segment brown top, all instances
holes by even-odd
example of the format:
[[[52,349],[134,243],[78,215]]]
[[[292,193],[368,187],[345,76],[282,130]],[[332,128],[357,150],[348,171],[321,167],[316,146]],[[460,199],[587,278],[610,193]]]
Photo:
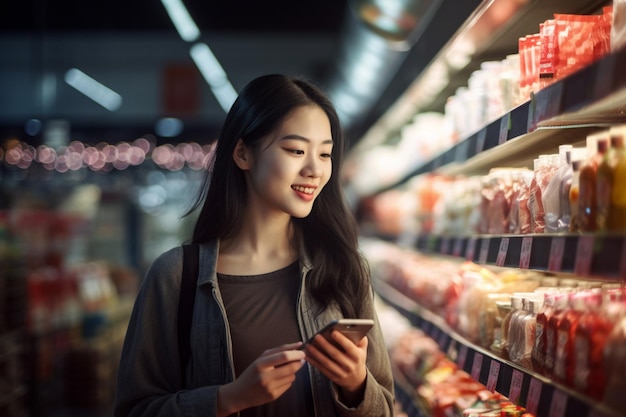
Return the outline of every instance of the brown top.
[[[299,261],[286,267],[268,274],[239,276],[217,274],[221,293],[225,306],[231,333],[233,349],[233,356],[236,375],[240,375],[246,368],[266,350],[288,343],[293,343],[301,340],[296,313],[298,293],[300,288]],[[245,410],[241,413],[242,417],[256,416],[260,417],[297,415],[302,416],[314,416],[313,409],[308,368],[304,365],[298,372],[293,386],[275,401],[260,407]]]

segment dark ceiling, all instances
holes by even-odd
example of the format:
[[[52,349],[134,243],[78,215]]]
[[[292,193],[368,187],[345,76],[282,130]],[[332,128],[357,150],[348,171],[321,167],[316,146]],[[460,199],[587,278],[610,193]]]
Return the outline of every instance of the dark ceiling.
[[[144,31],[165,30],[174,31],[171,21],[159,0],[113,0],[101,1],[79,0],[24,0],[22,1],[4,1],[0,7],[0,31],[31,31],[35,30],[56,31]],[[200,29],[215,31],[292,33],[304,33],[335,32],[340,29],[347,9],[345,0],[312,0],[304,1],[282,0],[263,1],[253,0],[218,1],[202,0],[188,0],[183,2]]]
[[[242,88],[245,78],[249,81],[252,66],[263,72],[270,62],[279,71],[293,63],[300,63],[310,73],[300,74],[313,78],[324,87],[329,85],[334,88],[353,81],[345,68],[358,68],[367,51],[358,41],[367,31],[351,12],[356,4],[366,4],[370,0],[273,0],[269,1],[249,0],[182,0],[203,34],[219,34],[220,40],[235,38],[241,44],[255,39],[255,34],[268,35],[293,42],[302,39],[304,45],[312,39],[320,39],[319,45],[326,45],[326,49],[312,51],[287,49],[283,53],[280,42],[273,44],[272,50],[243,50],[247,55],[243,64],[251,68],[242,68],[241,50],[233,47],[229,52],[230,58],[220,51],[227,62],[229,76],[236,88]],[[117,42],[121,35],[129,41],[140,36],[158,33],[177,38],[176,31],[160,0],[20,0],[0,2],[0,37],[10,40],[13,33],[17,37],[25,35],[43,40],[51,39],[60,34],[80,39],[81,35],[104,34]],[[480,0],[468,0],[459,3],[455,0],[421,0],[415,3],[429,5],[421,17],[416,32],[420,34],[409,49],[400,51],[389,48],[382,51],[384,65],[376,76],[375,86],[368,87],[368,97],[359,99],[360,109],[351,123],[343,123],[350,142],[358,141],[406,89],[477,6]],[[120,122],[111,116],[109,125],[102,128],[119,130]],[[348,38],[346,29],[359,26],[358,37]],[[218,118],[206,114],[207,122],[220,125],[223,111]],[[59,60],[69,53],[67,48],[58,50]],[[42,41],[40,49],[55,44]],[[98,48],[93,48],[86,55],[98,53]],[[138,91],[135,96],[149,96]]]

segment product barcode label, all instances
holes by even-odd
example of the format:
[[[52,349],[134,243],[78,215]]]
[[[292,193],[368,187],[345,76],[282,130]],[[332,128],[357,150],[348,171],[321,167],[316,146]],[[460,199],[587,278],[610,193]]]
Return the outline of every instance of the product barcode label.
[[[500,362],[499,362],[495,360],[491,360],[491,361],[488,380],[486,386],[489,391],[494,392],[496,387],[499,375],[500,367]]]
[[[538,406],[541,394],[542,386],[542,382],[536,378],[532,378],[530,382],[527,399],[526,407],[527,411],[533,414],[537,413]]]
[[[475,381],[479,381],[482,364],[483,360],[483,356],[481,353],[475,352],[471,371],[471,376]]]
[[[516,369],[513,369],[510,387],[508,396],[511,401],[515,403],[519,403],[520,396],[523,383],[524,374],[520,371]]]
[[[519,268],[525,269],[529,269],[532,250],[532,246],[533,238],[528,236],[527,236],[522,239],[522,242],[520,252],[520,257]]]
[[[509,238],[504,236],[501,240],[496,260],[496,265],[499,266],[504,266],[506,258],[508,252],[509,242]]]
[[[555,272],[560,272],[562,268],[562,262],[564,253],[565,239],[564,237],[553,237],[551,243],[549,257],[548,266],[548,270]]]
[[[589,275],[591,268],[592,259],[593,255],[594,237],[592,236],[579,236],[577,246],[575,266],[575,273],[578,275]]]
[[[567,405],[567,401],[568,397],[563,391],[555,390],[552,397],[549,414],[549,417],[565,417],[565,413]]]

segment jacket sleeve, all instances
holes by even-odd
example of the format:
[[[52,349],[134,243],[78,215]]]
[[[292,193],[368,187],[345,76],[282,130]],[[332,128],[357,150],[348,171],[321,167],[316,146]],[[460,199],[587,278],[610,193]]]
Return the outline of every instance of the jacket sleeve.
[[[356,408],[348,408],[341,402],[337,388],[333,383],[332,387],[337,413],[343,417],[390,417],[394,415],[394,385],[388,350],[384,340],[381,328],[374,304],[374,294],[372,289],[368,298],[363,305],[363,317],[374,318],[375,324],[368,334],[368,354],[366,362],[367,370],[366,384],[363,401]]]
[[[187,390],[183,389],[181,380],[182,376],[177,337],[177,319],[182,267],[182,250],[179,246],[163,254],[154,261],[145,275],[133,308],[123,347],[119,366],[114,409],[114,417],[165,416],[215,416],[218,386],[210,386]]]

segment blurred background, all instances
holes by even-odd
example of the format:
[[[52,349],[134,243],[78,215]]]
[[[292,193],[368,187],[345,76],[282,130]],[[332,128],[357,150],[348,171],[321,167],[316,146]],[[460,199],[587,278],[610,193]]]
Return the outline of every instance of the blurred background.
[[[390,184],[458,138],[458,132],[446,132],[439,148],[427,134],[421,145],[399,147],[419,113],[429,133],[446,128],[441,115],[449,98],[486,59],[501,59],[517,50],[519,36],[537,31],[537,25],[557,8],[570,12],[592,13],[608,2],[588,0],[554,0],[547,6],[532,0],[364,0],[270,1],[132,0],[128,1],[25,0],[0,3],[0,310],[0,416],[110,416],[117,362],[132,304],[143,273],[156,256],[188,239],[195,215],[184,217],[217,139],[222,121],[240,89],[255,77],[272,72],[308,77],[326,91],[336,106],[348,138],[351,156],[344,172],[349,200],[356,205],[364,195]]]

